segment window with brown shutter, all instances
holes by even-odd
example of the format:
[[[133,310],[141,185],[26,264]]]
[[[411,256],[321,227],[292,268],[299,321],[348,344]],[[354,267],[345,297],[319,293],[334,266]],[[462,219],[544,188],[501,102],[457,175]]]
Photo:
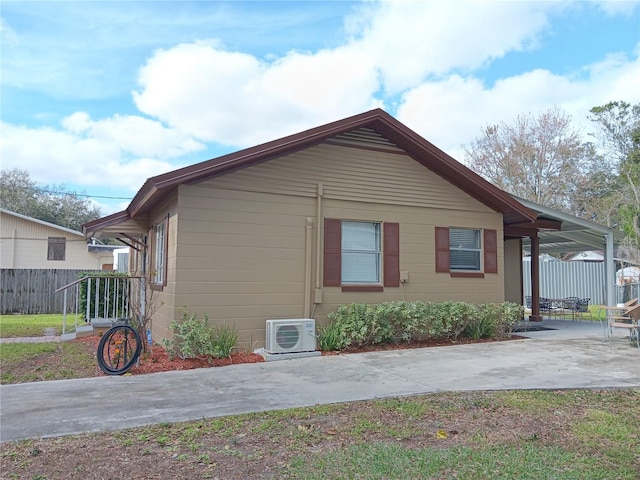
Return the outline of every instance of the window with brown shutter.
[[[323,282],[324,286],[341,286],[341,250],[342,246],[341,231],[341,220],[325,218],[324,225],[324,280]]]
[[[324,257],[323,286],[341,286],[343,291],[383,291],[383,286],[390,287],[400,287],[399,242],[399,224],[359,221],[343,221],[339,219],[326,218],[324,222]],[[381,252],[381,227],[383,239]]]
[[[449,227],[435,227],[435,268],[437,273],[446,273],[450,272],[449,240]]]
[[[399,224],[385,222],[383,226],[384,234],[384,251],[383,255],[384,263],[384,287],[399,287],[400,285],[399,239]]]
[[[435,227],[435,268],[437,273],[449,273],[453,277],[472,277],[483,278],[485,273],[498,273],[498,254],[497,231],[492,229],[478,229],[443,227]],[[484,261],[482,266],[480,260],[482,255]]]
[[[498,273],[497,236],[497,230],[485,229],[484,232],[484,273]]]

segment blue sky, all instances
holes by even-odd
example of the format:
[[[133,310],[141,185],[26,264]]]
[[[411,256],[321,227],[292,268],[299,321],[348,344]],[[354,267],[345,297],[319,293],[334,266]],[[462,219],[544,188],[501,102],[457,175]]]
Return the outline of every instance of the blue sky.
[[[462,162],[464,145],[469,144],[486,124],[512,121],[520,114],[535,114],[556,106],[573,117],[574,125],[587,134],[592,127],[587,119],[589,108],[615,100],[640,103],[640,2],[620,1],[469,2],[465,1],[301,1],[279,2],[153,1],[139,2],[91,1],[43,2],[3,0],[1,12],[1,102],[0,159],[2,168],[24,168],[39,184],[64,184],[70,191],[90,193],[105,215],[123,209],[148,177],[375,108],[380,107]]]

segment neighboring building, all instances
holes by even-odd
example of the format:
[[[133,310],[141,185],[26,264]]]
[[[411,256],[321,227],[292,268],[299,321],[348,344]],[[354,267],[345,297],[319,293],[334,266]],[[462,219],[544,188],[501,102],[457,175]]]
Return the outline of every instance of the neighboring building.
[[[583,252],[578,252],[568,255],[563,259],[566,261],[572,261],[595,262],[605,262],[605,257],[604,252],[600,251],[585,251]]]
[[[88,245],[84,235],[80,232],[0,208],[0,268],[7,269],[68,269],[111,270],[113,262],[112,250],[117,247],[99,245]]]
[[[321,325],[340,304],[414,300],[435,301],[456,300],[482,303],[510,301],[522,303],[522,239],[527,237],[537,252],[539,230],[559,230],[562,223],[548,217],[538,220],[538,213],[491,184],[379,109],[148,179],[126,210],[83,225],[85,237],[116,237],[133,247],[131,264],[150,275],[159,308],[153,317],[154,338],[171,337],[170,325],[186,306],[191,313],[208,314],[211,323],[234,325],[241,333],[241,347],[254,348],[264,345],[266,319],[315,318]]]

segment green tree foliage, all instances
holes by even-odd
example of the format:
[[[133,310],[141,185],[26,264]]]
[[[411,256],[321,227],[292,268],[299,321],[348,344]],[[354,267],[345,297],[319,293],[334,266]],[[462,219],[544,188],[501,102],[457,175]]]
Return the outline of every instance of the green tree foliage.
[[[590,216],[587,197],[594,195],[607,197],[610,192],[611,173],[597,153],[592,143],[584,141],[580,132],[571,126],[571,118],[558,109],[554,108],[535,116],[531,114],[518,116],[513,123],[501,123],[484,127],[480,136],[464,147],[466,162],[472,169],[503,190],[534,202],[574,214]]]
[[[614,172],[618,175],[615,184],[616,189],[605,200],[612,211],[611,217],[621,228],[626,233],[626,244],[636,250],[640,245],[640,103],[635,105],[622,101],[614,101],[602,106],[597,106],[591,109],[589,119],[593,121],[598,129],[593,135],[604,155],[614,162]]]
[[[35,181],[31,179],[27,171],[19,169],[0,170],[0,206],[5,209],[64,227],[80,231],[82,225],[101,216],[99,208],[93,205],[87,198],[83,198],[77,194],[66,192],[63,186],[52,186],[38,187]]]

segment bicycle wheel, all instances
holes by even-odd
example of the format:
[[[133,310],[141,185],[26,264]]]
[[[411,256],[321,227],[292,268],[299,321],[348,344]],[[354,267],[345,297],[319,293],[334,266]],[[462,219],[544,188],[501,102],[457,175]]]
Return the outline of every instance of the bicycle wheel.
[[[108,330],[102,337],[98,345],[97,354],[98,365],[104,373],[111,375],[116,375],[123,374],[133,366],[138,360],[142,346],[140,337],[137,331],[129,325],[116,325]]]

